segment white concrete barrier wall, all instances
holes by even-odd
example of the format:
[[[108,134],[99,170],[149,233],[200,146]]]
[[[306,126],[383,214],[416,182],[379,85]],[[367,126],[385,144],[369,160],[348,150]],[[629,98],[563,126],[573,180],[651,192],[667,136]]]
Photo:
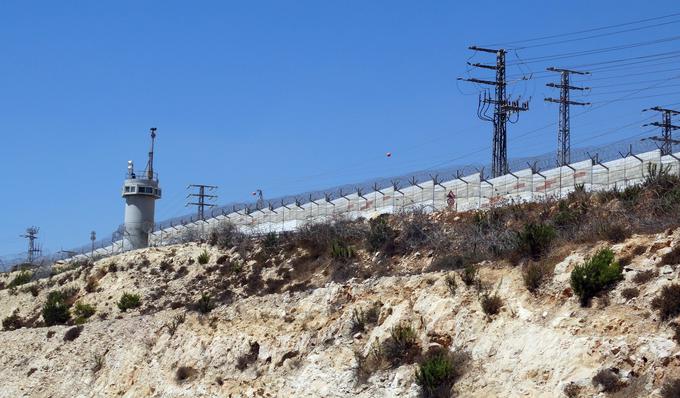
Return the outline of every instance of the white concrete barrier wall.
[[[595,163],[590,160],[578,162],[565,166],[538,172],[527,169],[491,179],[485,179],[478,173],[435,183],[431,180],[406,187],[391,187],[376,191],[364,193],[355,192],[330,201],[323,198],[305,203],[287,205],[271,209],[267,208],[248,212],[244,210],[229,213],[205,220],[176,226],[153,232],[150,241],[154,246],[175,242],[189,231],[205,232],[221,221],[227,220],[238,226],[243,232],[259,234],[294,230],[307,223],[344,219],[371,218],[380,214],[397,212],[420,207],[430,211],[448,208],[458,212],[488,208],[510,201],[518,202],[539,201],[548,198],[563,198],[581,184],[587,191],[599,191],[611,189],[622,189],[643,182],[647,175],[650,164],[665,168],[675,174],[680,173],[680,153],[661,157],[660,150],[629,155],[622,158],[602,163]],[[107,248],[98,249],[95,254],[109,254],[120,249],[120,241]]]

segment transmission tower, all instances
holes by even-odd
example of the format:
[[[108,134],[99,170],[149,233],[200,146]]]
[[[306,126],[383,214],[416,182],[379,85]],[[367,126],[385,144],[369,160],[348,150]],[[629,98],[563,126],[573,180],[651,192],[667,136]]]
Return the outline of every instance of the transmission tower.
[[[38,227],[34,226],[27,228],[25,235],[21,235],[21,237],[28,239],[27,261],[29,264],[33,264],[33,261],[39,256],[40,252],[40,248],[36,245],[35,241],[37,240],[37,235],[39,231]]]
[[[188,206],[197,206],[198,210],[198,218],[202,220],[205,219],[204,211],[206,207],[211,208],[216,206],[213,202],[217,197],[217,195],[207,194],[206,191],[210,192],[215,190],[219,187],[210,185],[198,184],[192,184],[186,187],[188,188],[186,189],[195,188],[199,189],[197,193],[192,193],[187,195],[187,198],[193,198],[185,205]],[[196,197],[197,202],[190,202]]]
[[[557,159],[559,166],[569,165],[570,161],[570,105],[585,106],[591,104],[587,102],[570,101],[570,90],[577,90],[582,91],[591,89],[587,87],[570,86],[570,74],[586,75],[591,73],[589,72],[571,70],[553,67],[549,67],[545,70],[560,73],[561,79],[560,84],[552,83],[547,83],[545,86],[560,89],[560,99],[548,98],[543,98],[547,102],[560,103],[560,112],[558,132],[558,140]]]
[[[673,144],[679,144],[680,141],[672,139],[672,131],[680,128],[680,126],[676,126],[672,124],[672,116],[676,115],[680,115],[680,111],[669,109],[667,109],[656,106],[651,108],[645,109],[642,111],[654,111],[662,113],[662,122],[654,122],[642,125],[644,126],[642,127],[651,126],[661,127],[662,131],[662,136],[656,136],[646,138],[648,139],[662,142],[661,148],[661,155],[670,155],[673,151]]]
[[[472,78],[458,78],[461,80],[486,85],[495,86],[493,98],[487,88],[480,93],[477,112],[480,119],[493,122],[492,177],[497,177],[508,173],[509,169],[507,159],[507,122],[516,123],[520,112],[529,110],[529,101],[523,101],[519,98],[514,100],[508,98],[506,92],[507,83],[506,78],[506,66],[505,57],[507,52],[503,49],[490,49],[471,46],[470,50],[496,54],[496,65],[491,65],[467,62],[471,67],[494,70],[496,74],[495,81]],[[493,116],[488,112],[493,104]],[[516,119],[512,120],[512,115],[516,115]]]

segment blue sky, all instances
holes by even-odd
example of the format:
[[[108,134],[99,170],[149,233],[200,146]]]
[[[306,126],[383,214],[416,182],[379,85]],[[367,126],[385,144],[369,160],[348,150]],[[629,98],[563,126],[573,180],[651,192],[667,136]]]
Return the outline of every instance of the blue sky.
[[[466,76],[467,46],[517,40],[587,29],[680,12],[677,2],[572,1],[565,7],[534,1],[496,2],[315,1],[203,2],[151,1],[46,2],[0,1],[0,165],[5,172],[1,198],[0,256],[24,251],[25,241],[18,236],[30,225],[40,226],[40,240],[47,252],[86,244],[91,229],[106,237],[124,220],[120,189],[128,158],[143,166],[148,144],[148,127],[158,127],[156,166],[165,195],[157,204],[157,221],[191,211],[183,206],[187,183],[218,184],[221,203],[251,200],[250,192],[260,187],[269,197],[420,170],[437,164],[487,162],[492,126],[476,118],[477,87],[456,81],[457,76]],[[603,143],[640,134],[641,108],[680,101],[673,64],[659,61],[630,69],[606,70],[592,75],[592,102],[606,105],[572,120],[573,145]],[[531,110],[509,129],[509,157],[530,155],[555,150],[555,127],[533,131],[557,120],[557,105],[543,103],[543,95],[558,95],[544,87],[546,79],[515,83],[510,91],[532,97]],[[649,29],[520,50],[508,54],[508,62],[672,37],[679,32],[678,16],[653,23]],[[547,65],[570,66],[680,50],[676,40],[622,50],[512,66],[507,74],[543,70]],[[668,79],[645,91],[655,98],[604,103],[645,85],[637,81]],[[493,62],[490,56],[475,54],[472,62]],[[611,78],[624,73],[648,73],[619,79]],[[600,134],[630,123],[631,127]]]

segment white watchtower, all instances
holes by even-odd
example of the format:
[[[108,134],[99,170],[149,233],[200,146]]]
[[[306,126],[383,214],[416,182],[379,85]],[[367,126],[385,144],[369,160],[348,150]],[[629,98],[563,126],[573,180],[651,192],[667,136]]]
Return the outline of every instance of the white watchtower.
[[[153,164],[154,146],[157,128],[150,128],[151,140],[151,149],[148,155],[148,162],[144,172],[136,172],[132,161],[128,161],[127,175],[124,184],[122,195],[126,202],[125,209],[123,247],[127,250],[147,247],[149,234],[153,231],[154,223],[155,201],[161,198],[161,191],[157,174],[153,171]]]

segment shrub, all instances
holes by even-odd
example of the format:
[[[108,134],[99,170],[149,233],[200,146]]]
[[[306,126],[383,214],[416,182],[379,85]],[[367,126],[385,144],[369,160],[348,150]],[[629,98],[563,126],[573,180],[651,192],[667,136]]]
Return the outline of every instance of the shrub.
[[[212,303],[211,296],[207,293],[203,293],[197,302],[196,301],[195,307],[197,311],[203,314],[207,314],[208,313],[214,308],[214,304]]]
[[[489,316],[494,315],[499,313],[503,305],[503,299],[495,293],[492,295],[487,293],[483,293],[480,298],[480,303],[483,310],[485,314]]]
[[[383,343],[383,351],[386,358],[392,366],[397,366],[408,363],[412,363],[420,353],[420,348],[418,344],[416,332],[410,323],[401,323],[391,329],[390,336]]]
[[[70,319],[69,306],[66,301],[66,293],[59,291],[53,291],[48,294],[47,300],[42,310],[42,315],[47,326],[66,323]]]
[[[249,343],[250,347],[249,352],[244,354],[240,356],[237,360],[236,368],[241,371],[244,371],[248,366],[256,361],[259,354],[260,347],[258,342]]]
[[[420,363],[416,372],[416,383],[422,387],[422,395],[425,397],[451,397],[450,390],[459,377],[463,374],[464,368],[470,358],[468,353],[462,352],[451,352],[441,349],[437,349],[428,353]]]
[[[443,255],[445,256],[435,258],[430,265],[430,269],[433,271],[451,270],[460,269],[464,267],[466,262],[463,256],[457,255]]]
[[[196,371],[193,367],[182,366],[176,369],[175,380],[179,383],[186,381],[193,377],[196,373]]]
[[[671,251],[667,253],[662,256],[660,265],[673,265],[680,264],[680,246],[675,246]]]
[[[165,325],[168,329],[170,336],[174,336],[175,333],[179,326],[180,325],[185,322],[185,314],[183,313],[179,313],[181,314],[176,314],[173,318],[171,322],[167,323]]]
[[[566,384],[563,390],[564,394],[569,398],[577,398],[579,395],[581,391],[581,387],[577,384],[573,382],[569,382],[571,383]]]
[[[22,271],[15,277],[13,279],[7,286],[7,288],[13,288],[27,283],[31,281],[32,277],[32,273],[29,271],[24,270],[26,271]]]
[[[355,254],[354,249],[349,245],[344,242],[339,241],[334,239],[330,247],[330,254],[332,258],[339,260],[344,260],[351,259]]]
[[[197,258],[198,263],[202,265],[203,265],[207,264],[210,259],[210,254],[206,251],[208,250],[204,250]]]
[[[74,307],[72,311],[74,316],[75,316],[75,320],[76,324],[80,324],[86,322],[87,319],[94,315],[96,311],[95,307],[89,304],[81,303],[82,302],[77,302]]]
[[[651,304],[654,309],[657,309],[662,320],[666,320],[674,317],[680,314],[680,284],[674,283],[663,287],[659,295],[652,300]]]
[[[2,324],[4,330],[15,330],[20,328],[23,327],[23,322],[16,311],[13,314],[3,319]]]
[[[91,293],[96,291],[98,287],[98,281],[96,277],[95,276],[92,276],[88,277],[87,282],[85,288],[86,292]]]
[[[63,339],[63,341],[72,341],[78,338],[80,335],[83,329],[83,325],[79,325],[68,329],[65,333]]]
[[[478,280],[478,267],[473,264],[468,264],[463,270],[461,274],[461,278],[465,284],[465,285],[470,286],[474,285]]]
[[[653,278],[658,276],[658,271],[654,269],[651,270],[639,271],[632,279],[633,282],[637,284],[642,284],[646,283]]]
[[[621,295],[623,297],[628,300],[629,300],[638,296],[639,294],[639,289],[634,287],[632,288],[627,288],[622,290]]]
[[[680,397],[680,379],[670,379],[663,384],[661,391],[661,398],[675,398]]]
[[[622,279],[622,269],[618,263],[614,261],[614,253],[609,249],[602,249],[596,253],[593,257],[581,265],[577,265],[572,272],[570,280],[572,289],[579,297],[582,305],[586,305],[590,299],[605,289],[611,286]]]
[[[136,294],[132,294],[124,292],[117,304],[118,308],[123,312],[128,311],[126,310],[136,308],[141,305],[140,296]]]
[[[279,246],[279,239],[276,233],[272,232],[268,232],[270,233],[267,233],[262,241],[262,245],[264,252],[270,254],[276,251],[276,250]]]
[[[104,355],[94,354],[92,360],[92,365],[91,369],[93,373],[96,373],[103,368],[104,362]]]
[[[213,227],[209,234],[208,241],[209,244],[224,249],[229,249],[235,246],[239,246],[245,242],[247,238],[243,233],[239,231],[238,227],[232,223],[227,221],[221,221],[214,227]]]
[[[523,281],[526,287],[530,292],[535,293],[540,287],[550,274],[552,271],[551,267],[548,264],[540,262],[529,262],[524,268],[522,272]]]
[[[457,287],[457,283],[456,281],[455,274],[450,274],[452,275],[447,275],[445,278],[445,283],[451,295],[455,295]]]
[[[601,369],[592,379],[593,385],[601,387],[604,392],[612,392],[617,390],[621,385],[620,378],[615,372],[610,369]]]
[[[395,230],[388,224],[388,215],[382,215],[369,221],[369,231],[367,237],[367,245],[370,251],[383,251],[388,255],[393,253],[395,249],[395,241],[397,234]]]
[[[375,302],[369,309],[365,311],[360,308],[354,308],[352,316],[352,325],[351,329],[352,333],[362,332],[366,330],[366,325],[371,324],[376,324],[379,318],[380,311],[381,307],[381,303]]]
[[[517,250],[520,255],[536,260],[540,259],[549,249],[552,242],[556,235],[554,228],[547,224],[541,224],[529,223],[525,225],[523,230],[517,234]]]
[[[603,220],[598,229],[598,235],[601,239],[609,241],[611,243],[618,243],[623,241],[630,236],[630,231],[628,230],[622,225],[618,223],[611,223],[606,220]]]

